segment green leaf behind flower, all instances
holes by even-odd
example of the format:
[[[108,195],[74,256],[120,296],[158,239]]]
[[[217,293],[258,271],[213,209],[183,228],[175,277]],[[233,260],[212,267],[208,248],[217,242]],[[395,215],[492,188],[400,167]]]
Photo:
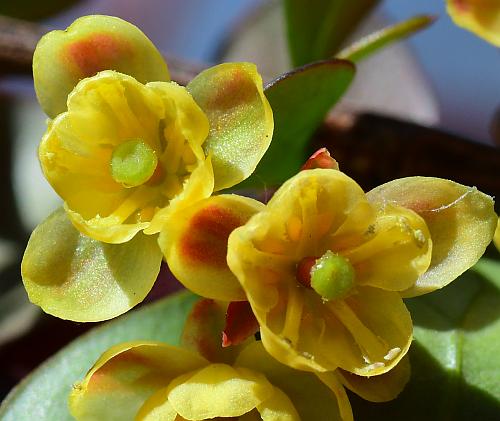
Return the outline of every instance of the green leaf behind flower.
[[[415,340],[410,349],[412,372],[411,380],[399,397],[395,400],[384,404],[372,404],[351,395],[354,413],[357,419],[383,420],[392,419],[440,421],[445,420],[495,420],[500,412],[500,262],[483,258],[474,268],[443,289],[424,296],[406,300],[415,324]]]
[[[182,292],[140,309],[100,326],[74,341],[43,364],[15,388],[2,404],[0,411],[0,420],[5,421],[36,420],[41,421],[60,421],[73,420],[69,413],[67,404],[72,385],[82,379],[100,355],[111,346],[121,342],[139,339],[143,340],[162,341],[174,345],[178,344],[185,320],[197,297],[188,292]]]
[[[314,0],[310,1],[300,0],[284,0],[289,49],[293,64],[297,66],[334,56],[348,36],[354,31],[360,22],[379,2],[378,0]]]
[[[309,139],[320,124],[329,110],[342,96],[350,84],[354,76],[355,68],[349,61],[333,59],[309,64],[284,74],[266,86],[265,92],[274,114],[274,132],[272,141],[269,148],[257,167],[254,174],[245,182],[239,186],[262,187],[262,184],[278,185],[299,171],[307,156],[307,147]]]

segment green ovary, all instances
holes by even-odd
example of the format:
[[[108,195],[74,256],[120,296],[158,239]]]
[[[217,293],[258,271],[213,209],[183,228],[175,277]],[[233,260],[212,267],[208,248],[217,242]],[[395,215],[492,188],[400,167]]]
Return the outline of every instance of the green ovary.
[[[349,261],[343,256],[335,254],[328,250],[325,254],[318,259],[311,269],[311,287],[325,300],[332,300],[344,297],[354,285],[354,280],[355,274],[354,269]]]
[[[119,145],[113,151],[110,164],[112,178],[117,182],[128,188],[141,185],[148,181],[154,173],[158,163],[158,159],[155,150],[141,139],[130,139]]]

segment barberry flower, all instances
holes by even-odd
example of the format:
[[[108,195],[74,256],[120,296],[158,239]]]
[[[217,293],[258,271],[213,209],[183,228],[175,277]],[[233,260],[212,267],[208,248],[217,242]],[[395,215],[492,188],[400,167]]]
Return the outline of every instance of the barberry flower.
[[[285,364],[304,370],[329,371],[339,367],[349,372],[364,376],[377,375],[391,370],[407,352],[412,338],[412,321],[401,297],[421,294],[444,286],[477,261],[492,237],[496,222],[492,199],[476,190],[445,180],[417,177],[398,180],[379,187],[366,195],[354,181],[339,171],[328,169],[314,169],[301,172],[288,181],[277,191],[264,210],[252,217],[245,225],[234,230],[228,240],[228,263],[244,290],[260,325],[263,344],[272,355]]]

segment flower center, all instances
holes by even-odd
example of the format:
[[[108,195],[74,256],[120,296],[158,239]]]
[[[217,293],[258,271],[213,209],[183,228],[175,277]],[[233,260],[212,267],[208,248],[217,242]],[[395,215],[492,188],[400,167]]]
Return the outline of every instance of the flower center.
[[[297,266],[296,277],[301,284],[314,290],[326,301],[333,300],[343,297],[354,285],[355,272],[350,262],[344,257],[329,250],[320,258],[310,257],[306,257],[301,260]]]
[[[146,143],[141,139],[130,139],[117,146],[113,151],[110,164],[111,168],[111,175],[114,180],[127,188],[138,186],[149,180],[154,173],[158,163],[158,160],[155,151]]]

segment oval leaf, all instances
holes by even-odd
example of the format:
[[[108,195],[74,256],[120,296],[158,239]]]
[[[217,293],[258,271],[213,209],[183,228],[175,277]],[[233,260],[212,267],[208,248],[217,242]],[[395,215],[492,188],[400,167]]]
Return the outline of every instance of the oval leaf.
[[[355,1],[345,0],[316,0],[312,1],[296,0],[285,0],[285,8],[289,50],[293,62],[296,66],[323,59],[333,55],[361,21],[379,2],[379,0],[359,0]]]
[[[265,92],[274,112],[274,131],[273,140],[267,152],[259,164],[254,174],[244,185],[257,186],[261,187],[263,182],[275,185],[280,184],[299,171],[307,157],[307,148],[309,139],[320,124],[329,110],[342,96],[350,84],[354,76],[355,69],[351,62],[335,59],[326,61],[314,63],[294,70],[281,76],[267,86]]]
[[[5,399],[0,410],[0,420],[7,421],[32,420],[35,413],[37,421],[70,421],[75,419],[69,415],[68,404],[68,397],[74,383],[82,379],[87,371],[105,350],[118,343],[137,339],[164,342],[174,345],[178,344],[186,316],[197,298],[189,292],[182,292],[130,313],[118,319],[96,328],[74,341],[43,364],[13,390],[9,396]]]
[[[188,84],[187,88],[209,119],[210,125],[210,133],[203,146],[206,153],[211,155],[215,179],[215,191],[230,187],[240,182],[250,176],[269,146],[273,132],[273,114],[270,106],[263,92],[262,79],[253,63],[225,63],[208,69],[202,72]]]
[[[464,186],[449,180],[426,177],[409,177],[391,181],[380,186],[367,193],[368,199],[373,202],[392,203],[411,209],[420,215],[426,222],[430,232],[433,244],[432,259],[429,269],[419,278],[413,287],[403,292],[403,296],[409,297],[423,294],[444,287],[477,262],[492,239],[497,222],[497,217],[494,211],[492,198],[473,187]]]
[[[63,209],[58,209],[33,231],[24,254],[21,270],[24,284],[30,300],[48,313],[60,318],[81,322],[106,320],[117,316],[127,311],[142,301],[151,289],[158,275],[162,258],[156,236],[137,235],[125,244],[108,244],[96,241],[82,234],[74,228]]]
[[[45,113],[52,118],[65,111],[67,98],[80,79],[92,76],[102,70],[113,70],[130,75],[143,84],[152,81],[169,81],[169,74],[167,66],[160,53],[148,38],[135,26],[121,19],[109,16],[94,15],[79,18],[64,31],[59,30],[50,32],[42,37],[35,50],[33,58],[33,73],[35,89],[41,106]]]

